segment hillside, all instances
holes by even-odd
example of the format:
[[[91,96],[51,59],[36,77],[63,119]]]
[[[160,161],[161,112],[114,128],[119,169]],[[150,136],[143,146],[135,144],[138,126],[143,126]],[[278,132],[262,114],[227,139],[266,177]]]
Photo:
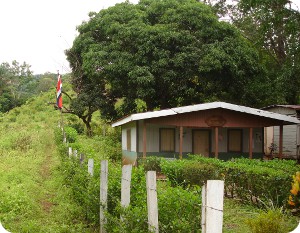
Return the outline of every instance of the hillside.
[[[89,232],[84,224],[81,216],[83,211],[80,207],[73,203],[69,196],[69,191],[62,181],[61,169],[59,169],[60,161],[57,151],[54,139],[54,130],[57,126],[60,119],[60,113],[54,109],[52,105],[46,104],[55,100],[55,94],[49,92],[31,99],[24,105],[2,115],[0,119],[0,175],[1,179],[0,186],[0,220],[3,226],[10,232]]]

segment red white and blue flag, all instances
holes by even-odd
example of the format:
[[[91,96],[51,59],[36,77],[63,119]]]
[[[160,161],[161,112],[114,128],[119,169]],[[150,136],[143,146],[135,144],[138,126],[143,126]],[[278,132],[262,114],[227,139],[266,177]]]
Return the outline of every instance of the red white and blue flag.
[[[60,74],[58,74],[57,87],[56,86],[57,94],[56,99],[57,103],[57,107],[60,109],[62,109],[62,79]]]

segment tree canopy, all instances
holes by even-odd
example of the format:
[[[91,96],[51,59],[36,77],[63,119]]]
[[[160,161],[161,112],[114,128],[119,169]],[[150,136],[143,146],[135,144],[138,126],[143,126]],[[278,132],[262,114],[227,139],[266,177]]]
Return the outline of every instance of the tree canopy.
[[[0,112],[6,112],[14,108],[23,104],[30,98],[42,92],[47,91],[55,87],[56,79],[56,75],[54,74],[48,73],[36,75],[33,75],[30,65],[25,62],[21,63],[21,64],[15,60],[10,63],[8,62],[4,62],[0,64]]]
[[[215,0],[214,7],[217,13],[222,16],[226,16],[240,30],[244,37],[248,39],[260,52],[266,54],[262,61],[268,70],[268,74],[271,78],[277,97],[274,101],[276,103],[282,103],[295,104],[300,103],[300,73],[300,65],[299,61],[300,57],[300,14],[299,9],[296,9],[292,2],[288,0],[274,0],[270,1],[260,0],[242,0],[235,2],[223,0]]]
[[[97,96],[100,101],[92,102],[102,113],[104,117],[111,119],[138,111],[159,109],[218,100],[258,107],[267,104],[270,81],[266,75],[266,70],[261,64],[261,56],[253,44],[243,37],[241,33],[235,27],[228,23],[219,21],[211,7],[194,0],[141,0],[138,4],[122,3],[96,13],[91,13],[89,21],[84,23],[78,27],[79,34],[74,41],[72,47],[66,52],[72,71],[72,84],[79,98],[84,95]]]

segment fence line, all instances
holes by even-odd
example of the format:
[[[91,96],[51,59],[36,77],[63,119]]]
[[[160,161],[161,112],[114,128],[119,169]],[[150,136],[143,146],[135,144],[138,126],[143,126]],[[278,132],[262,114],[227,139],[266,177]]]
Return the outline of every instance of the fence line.
[[[204,233],[222,233],[223,212],[224,181],[207,181],[207,184],[202,187],[202,215],[201,219],[202,231]],[[148,171],[146,175],[147,204],[148,218],[147,224],[148,224],[149,231],[157,233],[159,232],[158,218],[159,220],[156,181],[156,171]],[[107,209],[108,185],[108,160],[101,160],[100,179],[100,233],[106,233],[105,226],[107,223],[105,212]],[[125,208],[130,205],[130,191],[131,181],[132,165],[125,165],[122,167],[121,186],[121,206]],[[94,159],[88,159],[88,173],[93,176]],[[77,150],[73,150],[69,146],[69,155],[78,158],[77,154]],[[120,218],[123,220],[121,215]]]
[[[208,180],[206,184],[202,188],[202,215],[201,219],[202,233],[222,233],[223,217],[224,187],[224,181],[218,180]],[[152,232],[159,233],[158,222],[157,193],[156,186],[156,171],[148,171],[146,179],[147,197],[148,221],[149,230]],[[101,160],[100,183],[100,233],[106,233],[105,224],[107,224],[107,220],[105,216],[105,212],[107,209],[108,185],[108,160]],[[122,186],[121,190],[121,205],[124,207],[128,207],[130,203],[130,187],[132,167],[130,164],[129,169],[126,165],[122,167],[122,175],[121,182]],[[88,159],[88,173],[93,176],[93,169],[94,163],[93,159]],[[72,155],[77,159],[77,150],[72,151],[70,146],[68,151],[69,159]],[[291,233],[296,233],[300,232],[300,221],[299,224]],[[62,127],[63,137],[63,143],[67,144],[67,139],[64,131]],[[85,156],[81,153],[80,156],[80,163],[82,164]]]

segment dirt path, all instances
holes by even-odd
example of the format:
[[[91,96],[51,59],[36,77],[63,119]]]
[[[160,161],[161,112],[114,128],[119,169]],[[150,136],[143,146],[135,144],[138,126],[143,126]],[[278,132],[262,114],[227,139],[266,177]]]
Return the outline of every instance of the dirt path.
[[[53,162],[52,156],[54,155],[50,154],[49,155],[49,150],[47,153],[45,150],[45,158],[41,166],[40,171],[40,176],[43,183],[52,178],[51,175],[51,170],[50,168]],[[52,192],[49,190],[47,190],[47,191],[43,196],[40,201],[40,204],[42,209],[45,213],[46,214],[50,213],[50,211],[54,204],[53,203],[51,199],[54,197],[54,193],[50,193]]]

